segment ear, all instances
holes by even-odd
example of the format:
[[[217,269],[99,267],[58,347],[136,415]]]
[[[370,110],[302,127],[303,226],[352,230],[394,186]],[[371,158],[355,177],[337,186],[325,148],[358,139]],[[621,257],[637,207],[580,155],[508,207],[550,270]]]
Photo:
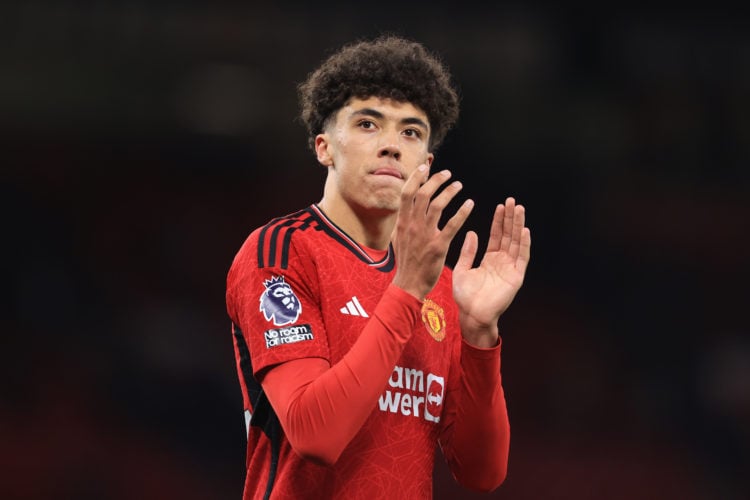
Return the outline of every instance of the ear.
[[[316,155],[318,160],[321,165],[328,167],[333,166],[333,159],[331,154],[329,150],[330,146],[329,138],[327,133],[317,134],[314,141]]]
[[[432,164],[434,160],[434,154],[432,153],[428,153],[425,162],[429,168]]]

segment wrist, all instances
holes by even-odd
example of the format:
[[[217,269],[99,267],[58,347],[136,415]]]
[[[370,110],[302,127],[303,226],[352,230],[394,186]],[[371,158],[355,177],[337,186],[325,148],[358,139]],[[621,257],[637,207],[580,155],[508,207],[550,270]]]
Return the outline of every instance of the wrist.
[[[405,283],[402,283],[397,275],[392,282],[392,285],[400,289],[409,294],[421,302],[423,301],[429,291],[430,290],[424,291],[419,288],[419,287]]]
[[[499,341],[499,329],[496,322],[488,323],[481,323],[467,317],[459,317],[462,335],[466,342],[476,347],[485,348],[491,348],[497,346]]]

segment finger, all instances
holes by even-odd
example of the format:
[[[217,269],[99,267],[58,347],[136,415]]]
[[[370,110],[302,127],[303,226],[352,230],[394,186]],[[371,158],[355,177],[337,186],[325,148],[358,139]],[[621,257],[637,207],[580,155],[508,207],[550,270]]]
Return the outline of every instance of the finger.
[[[528,265],[530,258],[530,249],[531,243],[530,228],[524,227],[521,234],[520,243],[520,249],[518,257],[516,261],[516,268],[524,275]]]
[[[418,190],[415,196],[414,200],[415,214],[426,214],[432,198],[437,191],[451,176],[451,172],[447,170],[443,170],[430,177]]]
[[[446,223],[440,234],[441,240],[442,238],[445,245],[449,244],[466,221],[474,206],[473,200],[468,199],[461,205],[457,211]]]
[[[490,235],[486,252],[492,252],[497,251],[500,249],[502,234],[502,230],[504,218],[505,208],[504,204],[500,204],[496,207],[490,230]]]
[[[408,177],[402,188],[400,212],[409,215],[413,209],[414,205],[414,198],[420,186],[427,180],[429,173],[429,169],[426,163],[418,166],[416,170]]]
[[[525,222],[525,208],[521,205],[517,205],[515,208],[515,214],[513,220],[512,234],[510,247],[509,250],[509,255],[515,260],[519,255],[522,232]]]
[[[474,259],[475,259],[478,247],[478,235],[473,231],[468,231],[466,235],[456,264],[454,267],[454,272],[468,271],[473,267]]]
[[[450,202],[461,190],[463,186],[458,180],[445,187],[441,193],[432,199],[427,210],[427,220],[428,224],[437,226],[440,219],[445,208]]]
[[[512,235],[513,219],[515,212],[515,199],[512,197],[508,197],[505,202],[504,216],[502,226],[502,234],[500,248],[501,251],[509,251]]]

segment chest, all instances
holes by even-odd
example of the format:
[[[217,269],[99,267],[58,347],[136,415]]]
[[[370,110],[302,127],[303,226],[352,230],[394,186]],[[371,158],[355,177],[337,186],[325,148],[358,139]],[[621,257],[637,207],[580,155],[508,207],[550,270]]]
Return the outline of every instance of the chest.
[[[332,363],[339,361],[349,350],[372,317],[382,295],[393,280],[395,269],[385,272],[344,254],[333,254],[317,260],[320,308],[328,339]],[[455,308],[453,303],[449,277],[442,276],[435,288],[426,298],[411,337],[404,350],[398,365],[407,369],[416,369],[424,372],[443,373],[447,372],[455,346],[460,336]]]

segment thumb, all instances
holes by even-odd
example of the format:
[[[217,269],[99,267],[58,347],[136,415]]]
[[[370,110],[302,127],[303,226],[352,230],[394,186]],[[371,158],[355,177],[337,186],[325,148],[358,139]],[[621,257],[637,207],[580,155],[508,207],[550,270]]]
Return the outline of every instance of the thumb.
[[[472,268],[478,247],[478,235],[473,231],[467,231],[456,265],[455,264],[454,271],[460,272],[469,270]]]

